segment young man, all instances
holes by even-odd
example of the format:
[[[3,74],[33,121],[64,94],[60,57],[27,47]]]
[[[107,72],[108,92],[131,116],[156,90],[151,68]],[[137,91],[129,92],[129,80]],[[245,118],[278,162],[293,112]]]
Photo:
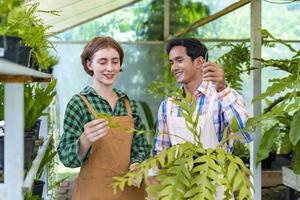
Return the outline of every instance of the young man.
[[[200,117],[198,125],[202,130],[201,138],[204,148],[215,148],[222,139],[224,128],[228,126],[235,115],[240,129],[244,128],[246,121],[248,117],[244,101],[240,95],[226,84],[224,77],[224,72],[220,66],[207,60],[208,56],[207,49],[199,40],[190,38],[178,38],[169,41],[166,48],[171,66],[171,70],[175,76],[178,83],[182,84],[183,92],[191,94],[196,100],[197,105],[196,109]],[[177,135],[189,141],[193,142],[193,136],[187,129],[185,125],[185,120],[180,111],[180,107],[171,101],[171,98],[168,98],[161,103],[158,113],[158,122],[156,134],[154,142],[153,154],[156,155],[164,149],[185,141],[175,136]],[[251,142],[251,137],[246,133],[241,131],[243,138],[247,142]],[[227,148],[230,153],[233,149],[232,140]],[[230,127],[229,130],[228,136],[230,136]]]

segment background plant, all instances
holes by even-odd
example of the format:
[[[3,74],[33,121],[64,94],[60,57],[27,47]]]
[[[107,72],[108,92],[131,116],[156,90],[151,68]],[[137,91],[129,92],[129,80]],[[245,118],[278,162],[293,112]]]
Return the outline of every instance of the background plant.
[[[217,63],[221,64],[224,70],[225,78],[226,82],[228,83],[230,87],[235,89],[240,92],[242,91],[243,85],[242,75],[246,74],[247,72],[248,76],[251,70],[250,65],[250,56],[249,47],[247,43],[246,42],[238,43],[232,43],[226,42],[218,45],[216,47],[220,48],[224,46],[229,47],[229,51],[227,52],[217,59]]]
[[[145,134],[148,141],[149,147],[149,151],[152,152],[154,138],[156,130],[156,123],[157,123],[154,119],[152,112],[148,103],[144,101],[139,101],[139,104],[141,107],[145,116],[147,124],[143,124],[143,129],[146,130]]]
[[[25,4],[21,1],[17,3],[9,3],[6,1],[4,1],[7,8],[5,9],[8,13],[2,15],[2,19],[0,25],[0,34],[8,36],[16,36],[21,38],[21,43],[24,45],[32,48],[32,52],[33,58],[38,62],[42,69],[46,69],[50,67],[51,63],[51,56],[48,50],[54,48],[53,44],[48,40],[46,36],[47,32],[50,27],[45,25],[43,21],[38,15],[43,12],[54,14],[58,13],[54,11],[43,11],[38,9],[38,3],[34,3],[30,4],[29,3]]]
[[[281,135],[285,143],[284,151],[288,152],[292,150],[294,154],[292,166],[295,173],[300,174],[300,119],[300,50],[294,49],[292,46],[285,42],[272,36],[267,30],[261,30],[266,39],[272,39],[284,46],[293,54],[290,58],[282,59],[263,59],[261,60],[263,67],[268,67],[287,72],[286,76],[282,78],[274,78],[268,81],[272,84],[262,94],[254,98],[253,102],[260,100],[265,100],[268,104],[261,115],[251,119],[248,122],[248,126],[255,124],[264,127],[270,127],[266,131],[262,138],[262,141],[257,155],[258,157],[258,162],[267,157],[267,156],[271,150],[272,144],[280,134]],[[265,40],[266,44],[270,44],[271,42]]]
[[[42,88],[40,84],[41,83],[33,84],[25,84],[24,90],[25,102],[25,109],[24,113],[25,117],[25,130],[31,130],[36,121],[43,115],[45,114],[44,111],[50,104],[53,100],[56,94],[55,87],[57,82],[58,81],[54,80],[48,84],[46,88]]]

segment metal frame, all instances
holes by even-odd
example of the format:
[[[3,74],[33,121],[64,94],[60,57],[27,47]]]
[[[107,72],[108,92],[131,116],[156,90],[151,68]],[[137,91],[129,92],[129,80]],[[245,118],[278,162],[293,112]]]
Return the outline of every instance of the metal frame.
[[[250,57],[251,67],[256,68],[256,70],[253,70],[251,74],[253,89],[253,97],[258,96],[261,92],[261,64],[259,60],[257,60],[261,58],[261,46],[262,42],[261,29],[261,0],[251,0],[251,53]],[[261,163],[256,168],[256,153],[259,147],[261,140],[261,131],[258,127],[254,136],[254,141],[250,145],[250,168],[255,178],[251,181],[254,185],[255,193],[253,190],[253,199],[257,200],[261,200]],[[256,101],[252,106],[252,116],[257,116],[261,114],[261,101]]]

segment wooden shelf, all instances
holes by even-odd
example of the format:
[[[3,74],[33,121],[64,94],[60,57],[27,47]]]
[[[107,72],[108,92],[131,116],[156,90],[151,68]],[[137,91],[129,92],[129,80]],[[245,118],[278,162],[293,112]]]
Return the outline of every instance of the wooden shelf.
[[[20,83],[27,82],[50,82],[53,77],[51,74],[49,74],[37,71],[12,62],[8,61],[4,59],[0,59],[0,82]]]

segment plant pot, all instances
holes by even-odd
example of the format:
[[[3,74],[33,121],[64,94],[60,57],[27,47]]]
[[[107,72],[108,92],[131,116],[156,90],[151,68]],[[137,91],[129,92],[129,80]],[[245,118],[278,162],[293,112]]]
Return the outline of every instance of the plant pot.
[[[35,60],[35,59],[31,57],[30,62],[30,66],[28,67],[35,70],[39,70],[39,65]]]
[[[247,168],[248,167],[249,169],[250,165],[250,161],[248,157],[240,157],[242,161],[243,161]]]
[[[17,63],[18,59],[19,49],[19,44],[21,39],[17,37],[9,36],[0,36],[0,58],[3,58],[13,62]]]
[[[3,170],[4,168],[4,137],[2,134],[0,137],[0,170]]]
[[[19,46],[18,59],[18,64],[28,67],[30,66],[31,52],[31,48],[26,46]]]
[[[45,182],[41,180],[34,180],[32,191],[32,194],[35,195],[40,196],[38,197],[42,198],[43,190]]]
[[[48,69],[42,69],[42,72],[50,74],[52,74],[53,70],[53,67],[49,67]]]
[[[34,136],[33,134],[29,134],[24,136],[24,167],[26,170],[30,166],[32,158],[35,141]],[[0,170],[3,170],[4,168],[4,135],[0,136]]]
[[[33,129],[35,137],[35,140],[38,140],[39,138],[39,132],[40,128],[41,120],[39,120],[34,124]]]
[[[265,169],[270,169],[272,166],[272,162],[276,160],[276,153],[269,153],[269,155],[266,159],[262,160],[262,168]]]
[[[27,169],[28,169],[31,163],[32,159],[33,153],[35,142],[35,136],[33,131],[29,132],[26,131],[25,133],[24,140],[24,168]]]

